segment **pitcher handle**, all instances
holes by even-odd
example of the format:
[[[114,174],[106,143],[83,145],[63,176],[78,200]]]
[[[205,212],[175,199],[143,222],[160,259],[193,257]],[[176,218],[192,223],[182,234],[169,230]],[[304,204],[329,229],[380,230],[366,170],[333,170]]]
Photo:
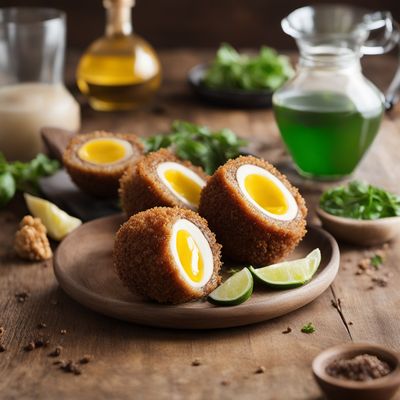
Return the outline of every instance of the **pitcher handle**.
[[[390,12],[385,11],[381,12],[376,12],[365,16],[365,22],[369,32],[380,29],[385,29],[382,37],[378,39],[367,40],[361,48],[362,54],[369,55],[374,55],[386,53],[393,49],[396,45],[400,48],[400,29],[399,25],[393,18]],[[385,107],[388,111],[397,103],[400,97],[399,95],[400,89],[400,62],[396,72],[396,73],[385,94]]]

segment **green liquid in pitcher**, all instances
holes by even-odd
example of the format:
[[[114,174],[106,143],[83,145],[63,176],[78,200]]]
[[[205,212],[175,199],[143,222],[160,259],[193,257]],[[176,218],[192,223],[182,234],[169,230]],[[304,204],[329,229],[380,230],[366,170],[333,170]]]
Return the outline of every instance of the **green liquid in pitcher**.
[[[274,102],[274,112],[283,139],[297,166],[302,174],[309,177],[332,179],[339,178],[351,174],[371,144],[377,133],[383,112],[383,106],[367,113],[360,113],[351,100],[344,95],[332,92],[304,92],[287,95]]]

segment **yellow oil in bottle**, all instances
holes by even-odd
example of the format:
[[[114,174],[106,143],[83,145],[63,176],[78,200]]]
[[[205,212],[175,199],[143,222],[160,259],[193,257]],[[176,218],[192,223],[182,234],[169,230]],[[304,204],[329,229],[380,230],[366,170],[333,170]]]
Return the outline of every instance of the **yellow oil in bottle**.
[[[135,109],[148,101],[158,89],[161,81],[161,69],[159,60],[155,51],[146,41],[136,34],[132,34],[132,29],[130,19],[130,9],[129,4],[122,7],[120,2],[110,1],[105,3],[108,9],[107,34],[93,43],[84,54],[80,60],[77,70],[77,83],[81,92],[87,96],[90,104],[94,109],[104,111]]]

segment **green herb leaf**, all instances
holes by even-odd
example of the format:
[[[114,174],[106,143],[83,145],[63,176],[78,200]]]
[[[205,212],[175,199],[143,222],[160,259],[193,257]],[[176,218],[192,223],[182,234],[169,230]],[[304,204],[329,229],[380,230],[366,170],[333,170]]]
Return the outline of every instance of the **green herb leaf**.
[[[8,163],[4,156],[0,152],[0,207],[6,205],[13,197],[16,191],[16,190],[27,191],[35,193],[38,191],[38,182],[41,177],[50,175],[59,169],[59,165],[58,161],[49,159],[45,154],[40,154],[35,158],[29,162],[24,163],[19,161]]]
[[[375,254],[370,258],[370,262],[372,266],[376,269],[378,269],[383,263],[383,259],[381,255]]]
[[[317,329],[313,326],[312,322],[308,322],[310,323],[304,325],[301,329],[301,332],[308,334],[314,333],[316,330]]]
[[[364,182],[354,181],[345,186],[340,186],[329,190],[323,193],[320,200],[320,207],[327,212],[333,215],[357,219],[372,220],[389,217],[400,216],[400,197],[390,193],[382,189],[368,184]]]
[[[208,127],[183,121],[176,120],[172,123],[170,132],[165,135],[157,135],[143,139],[146,152],[156,151],[162,148],[171,148],[179,158],[191,161],[195,165],[203,167],[206,173],[211,174],[221,165],[230,159],[239,156],[241,148],[248,144],[246,141],[238,138],[235,133],[228,129],[222,129],[218,131],[211,131]]]
[[[0,207],[2,207],[6,205],[14,196],[16,191],[16,184],[14,179],[11,173],[9,172],[2,172],[0,175]]]
[[[211,88],[235,88],[247,90],[267,89],[274,90],[278,88],[288,79],[293,76],[294,72],[292,68],[289,60],[286,56],[280,55],[273,49],[268,47],[261,47],[259,54],[253,57],[239,53],[229,44],[223,43],[218,50],[215,58],[207,72],[202,83]]]

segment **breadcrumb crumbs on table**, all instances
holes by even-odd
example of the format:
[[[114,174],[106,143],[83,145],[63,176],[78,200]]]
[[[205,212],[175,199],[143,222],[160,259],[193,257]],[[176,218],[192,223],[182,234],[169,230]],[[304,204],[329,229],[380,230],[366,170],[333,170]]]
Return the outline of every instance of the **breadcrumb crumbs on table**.
[[[15,233],[14,247],[16,254],[23,259],[34,261],[41,261],[50,259],[52,256],[52,252],[49,241],[46,234],[46,229],[39,218],[35,218],[27,214],[22,220],[20,224],[20,229]]]

